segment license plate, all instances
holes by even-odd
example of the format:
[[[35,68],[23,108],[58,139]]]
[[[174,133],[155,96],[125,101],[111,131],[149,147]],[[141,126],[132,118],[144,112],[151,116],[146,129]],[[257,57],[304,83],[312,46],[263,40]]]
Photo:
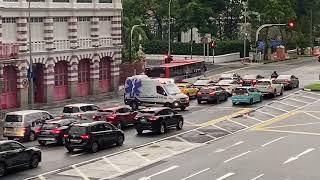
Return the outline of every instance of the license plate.
[[[14,128],[6,128],[6,131],[14,131]]]
[[[81,140],[75,139],[70,139],[70,142],[77,143],[81,142]]]
[[[50,134],[50,132],[44,131],[40,133],[46,135]]]
[[[208,99],[208,97],[204,97],[201,99]]]

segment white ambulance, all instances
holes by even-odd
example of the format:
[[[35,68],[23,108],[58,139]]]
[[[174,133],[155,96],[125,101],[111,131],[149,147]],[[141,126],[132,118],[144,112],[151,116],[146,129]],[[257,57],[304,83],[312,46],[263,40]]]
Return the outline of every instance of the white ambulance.
[[[189,97],[181,92],[175,83],[173,79],[164,78],[160,78],[152,79],[145,75],[135,75],[137,76],[127,77],[125,84],[125,89],[124,100],[126,105],[130,105],[133,109],[137,109],[141,105],[148,106],[146,105],[157,104],[164,105],[164,106],[172,108],[172,109],[179,108],[184,111],[189,105]]]

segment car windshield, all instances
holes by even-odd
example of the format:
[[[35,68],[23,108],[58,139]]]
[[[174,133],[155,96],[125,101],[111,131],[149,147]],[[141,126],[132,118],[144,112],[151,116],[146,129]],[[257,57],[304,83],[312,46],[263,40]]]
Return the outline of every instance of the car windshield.
[[[156,113],[153,111],[139,111],[138,116],[148,116],[153,115]]]
[[[167,93],[171,95],[173,95],[181,93],[180,89],[174,84],[167,84],[169,85],[165,85],[164,87]]]
[[[22,116],[20,115],[6,115],[5,122],[22,122]]]
[[[242,95],[246,93],[247,93],[247,89],[245,88],[236,88],[234,92],[234,93],[238,95]]]
[[[242,79],[256,79],[257,75],[246,75],[242,77],[244,78]]]
[[[87,133],[87,128],[84,126],[71,126],[71,127],[68,132],[70,134],[77,134],[82,135]]]
[[[217,84],[217,85],[222,86],[229,86],[231,83],[231,81],[225,80],[221,80],[223,81],[219,81]]]
[[[284,80],[292,78],[291,77],[291,75],[279,75],[277,79],[284,79]]]
[[[271,82],[267,81],[259,81],[258,80],[257,85],[262,85],[266,86],[271,85]]]
[[[43,123],[42,129],[46,130],[50,130],[55,128],[60,127],[60,124],[56,123],[45,123],[44,125]]]
[[[77,107],[64,107],[63,112],[64,113],[75,113],[79,112],[79,108]]]
[[[201,86],[208,85],[210,81],[211,80],[198,80],[193,84],[196,85]]]

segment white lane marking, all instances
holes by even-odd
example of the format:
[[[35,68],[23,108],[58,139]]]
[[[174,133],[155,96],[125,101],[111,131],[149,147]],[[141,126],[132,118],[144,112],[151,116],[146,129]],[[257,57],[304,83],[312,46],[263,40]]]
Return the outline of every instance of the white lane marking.
[[[85,180],[90,180],[85,174],[80,171],[77,167],[73,165],[74,166],[70,166]]]
[[[268,142],[260,146],[264,147],[269,145],[282,139],[286,137],[284,136],[279,138],[278,138]]]
[[[222,152],[231,148],[239,145],[244,143],[244,141],[240,141],[238,142],[233,144],[222,149],[218,149],[214,152],[217,153]]]
[[[252,119],[261,123],[265,122],[263,121],[258,119],[250,116],[248,115],[243,115],[246,117]]]
[[[234,175],[236,174],[231,172],[229,173],[228,173],[216,179],[217,180],[222,180]]]
[[[287,103],[285,103],[281,101],[274,101],[284,105],[289,106],[296,108],[299,108],[299,106],[292,105]]]
[[[120,167],[110,161],[108,158],[104,157],[102,158],[116,170],[119,172],[124,172]]]
[[[216,137],[210,135],[201,131],[197,129],[196,131],[198,131],[198,132],[203,134],[204,135],[209,137],[213,139],[216,139]]]
[[[289,111],[276,107],[275,107],[268,105],[264,105],[267,107],[278,110],[284,112],[288,113]]]
[[[191,146],[196,146],[190,142],[186,140],[181,137],[177,136],[176,138],[183,142],[185,142],[185,143],[190,145]]]
[[[71,155],[69,156],[72,157],[77,157],[88,153],[84,152],[83,153],[79,153]]]
[[[294,101],[305,104],[309,104],[310,103],[306,102],[295,99],[288,97],[290,98],[286,98],[286,99]]]
[[[292,157],[291,157],[282,164],[284,165],[291,162],[296,160],[300,158],[300,157],[309,153],[315,150],[314,148],[310,148],[301,153],[296,156]]]
[[[256,111],[267,115],[272,117],[276,117],[276,115],[271,114],[264,111],[262,111],[258,109],[257,111],[256,109]]]
[[[132,152],[142,159],[144,159],[146,162],[151,163],[152,161],[148,158],[133,150],[130,152]]]
[[[189,124],[195,126],[199,126],[199,125],[188,121],[184,121],[184,123]]]
[[[320,94],[308,91],[302,91],[307,94],[311,94],[320,96]]]
[[[211,124],[213,125],[209,125],[215,127],[224,131],[230,134],[234,134],[232,132],[228,130],[218,126],[214,124]]]
[[[173,166],[172,166],[159,172],[158,172],[147,177],[144,177],[138,179],[140,180],[150,180],[151,178],[167,172],[177,168],[180,167],[175,165]]]
[[[318,99],[311,97],[302,95],[301,97],[308,98],[306,99],[318,100]]]
[[[246,128],[250,127],[248,126],[243,124],[236,121],[234,121],[229,118],[227,118],[227,121],[229,121],[233,123],[237,124]]]
[[[233,160],[245,155],[251,152],[252,151],[248,151],[243,153],[233,157],[224,161],[224,163],[226,163]]]
[[[198,175],[207,171],[211,169],[209,168],[205,168],[207,169],[204,169],[195,173],[190,175],[186,177],[181,179],[182,180],[186,180]]]
[[[256,180],[265,175],[263,174],[261,174],[257,176],[252,179],[249,180]]]
[[[300,126],[309,125],[320,124],[320,122],[316,122],[312,123],[308,123],[296,124],[289,125],[277,126],[273,126],[269,127],[268,125],[267,129],[281,128],[286,127],[293,127]]]
[[[320,120],[320,117],[318,117],[310,113],[306,112],[303,112],[306,114],[316,119]]]
[[[46,178],[40,175],[40,176],[37,177],[41,180],[46,180]]]

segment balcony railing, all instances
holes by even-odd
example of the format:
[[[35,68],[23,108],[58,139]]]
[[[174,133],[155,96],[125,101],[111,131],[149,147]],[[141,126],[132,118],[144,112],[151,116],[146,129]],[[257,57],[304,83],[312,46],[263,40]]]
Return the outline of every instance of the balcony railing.
[[[58,51],[70,49],[70,44],[69,40],[54,40],[54,47],[55,51]]]
[[[91,48],[92,46],[92,42],[91,38],[87,38],[85,39],[78,39],[78,44],[80,49],[82,49]]]
[[[112,46],[112,38],[110,37],[103,37],[99,38],[99,40],[100,46],[104,47],[108,47]]]
[[[0,44],[0,59],[7,59],[16,58],[18,54],[19,50],[19,45],[17,44]]]

